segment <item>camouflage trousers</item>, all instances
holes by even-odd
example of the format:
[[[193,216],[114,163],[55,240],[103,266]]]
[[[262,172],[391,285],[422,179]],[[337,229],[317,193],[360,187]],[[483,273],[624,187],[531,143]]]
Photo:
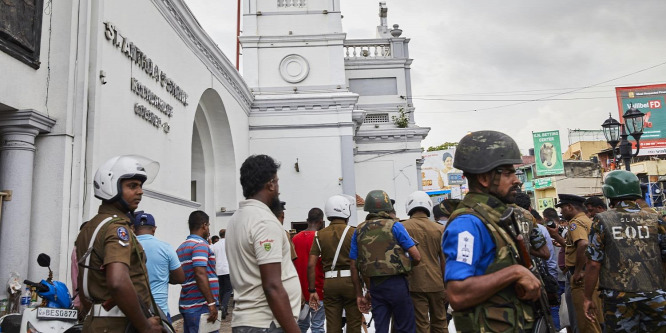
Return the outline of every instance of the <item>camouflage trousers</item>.
[[[605,332],[637,332],[666,333],[666,296],[660,294],[659,296],[647,299],[636,301],[630,298],[624,298],[604,297],[604,302]]]

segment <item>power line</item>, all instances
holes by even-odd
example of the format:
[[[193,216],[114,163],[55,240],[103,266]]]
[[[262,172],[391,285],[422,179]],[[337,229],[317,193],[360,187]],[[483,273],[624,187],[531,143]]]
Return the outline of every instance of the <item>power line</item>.
[[[666,64],[666,61],[628,74],[617,77],[593,84],[573,89],[563,92],[540,98],[533,99],[529,100],[525,100],[518,102],[514,103],[483,108],[478,108],[465,110],[461,110],[446,112],[438,112],[441,113],[468,112],[475,112],[496,109],[503,108],[520,105],[533,102],[544,101],[556,97],[564,95],[569,94],[582,90],[597,86],[613,81],[653,69],[657,67],[662,66]]]
[[[410,96],[410,98],[423,97],[433,97],[456,96],[465,96],[488,95],[542,95],[547,92],[552,91],[569,90],[582,88],[580,87],[566,87],[564,88],[534,89],[526,90],[501,91],[497,92],[485,92],[463,93],[441,94],[436,94],[414,95]],[[663,83],[663,80],[658,82],[651,82],[629,83],[622,83],[619,85],[628,86],[639,86],[646,85]],[[617,83],[612,85],[597,85],[594,87],[617,87]],[[579,92],[576,93],[586,93],[605,92],[608,90],[599,90],[601,91]],[[536,92],[536,94],[530,94]]]
[[[460,102],[529,102],[534,100],[532,99],[459,99],[437,98],[412,98],[418,100],[445,101]],[[607,96],[603,97],[588,97],[566,98],[555,98],[541,99],[541,101],[552,101],[575,100],[579,100],[602,99],[615,99],[615,96]]]

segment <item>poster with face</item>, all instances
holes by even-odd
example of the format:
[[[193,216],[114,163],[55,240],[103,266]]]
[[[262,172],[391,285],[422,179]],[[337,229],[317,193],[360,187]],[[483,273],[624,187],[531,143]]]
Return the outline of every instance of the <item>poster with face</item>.
[[[424,163],[421,169],[422,183],[424,191],[429,192],[434,191],[451,190],[452,187],[458,187],[463,186],[465,182],[462,179],[462,171],[454,168],[453,164],[455,153],[455,149],[449,149],[440,151],[424,152],[423,155]]]
[[[563,174],[564,172],[560,143],[559,131],[549,131],[545,132],[533,132],[533,139],[536,158],[535,163],[538,176]]]

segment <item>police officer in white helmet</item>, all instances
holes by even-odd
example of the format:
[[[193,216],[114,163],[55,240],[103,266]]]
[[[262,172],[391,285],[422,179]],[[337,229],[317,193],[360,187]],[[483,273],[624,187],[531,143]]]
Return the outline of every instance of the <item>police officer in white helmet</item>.
[[[319,257],[321,257],[325,276],[324,285],[324,307],[326,318],[326,333],[342,333],[342,317],[343,309],[346,313],[347,332],[361,332],[362,315],[357,306],[355,290],[349,286],[352,286],[349,253],[351,245],[351,241],[355,228],[348,225],[349,218],[355,211],[355,200],[352,196],[340,195],[334,195],[327,200],[324,211],[326,216],[330,221],[330,225],[315,234],[315,241],[310,252],[308,270],[309,289],[313,290],[315,286],[315,266]],[[311,292],[309,302],[311,307],[316,309],[319,302],[317,292]]]
[[[75,242],[80,269],[78,277],[78,285],[85,311],[90,311],[84,323],[83,332],[124,332],[130,326],[141,332],[162,332],[162,326],[159,317],[149,315],[157,312],[155,304],[150,293],[142,248],[131,229],[134,218],[133,213],[137,208],[142,198],[142,186],[156,175],[159,168],[158,163],[139,156],[116,156],[105,162],[96,172],[93,183],[95,197],[102,200],[97,215],[82,228]]]
[[[410,294],[414,307],[416,326],[416,333],[440,333],[447,332],[446,309],[446,294],[443,279],[443,273],[445,261],[441,246],[440,246],[444,229],[444,226],[429,219],[432,214],[433,203],[430,197],[423,191],[415,191],[406,199],[406,213],[411,217],[403,223],[405,229],[418,245],[418,249],[421,254],[421,262],[419,266],[414,266],[411,273],[408,277]]]

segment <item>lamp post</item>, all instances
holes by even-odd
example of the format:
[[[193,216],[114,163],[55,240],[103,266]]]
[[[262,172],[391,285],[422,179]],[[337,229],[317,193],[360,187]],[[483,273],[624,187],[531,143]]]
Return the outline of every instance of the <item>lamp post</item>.
[[[639,110],[634,108],[632,104],[629,110],[627,110],[623,116],[625,122],[623,124],[614,119],[610,114],[608,119],[601,125],[603,129],[604,135],[607,141],[611,146],[616,166],[617,164],[617,158],[615,150],[619,143],[619,153],[627,171],[630,171],[631,158],[637,156],[640,150],[639,140],[643,132],[644,121],[643,120],[644,114]],[[636,141],[637,151],[632,153],[632,144],[627,140],[630,134]]]

